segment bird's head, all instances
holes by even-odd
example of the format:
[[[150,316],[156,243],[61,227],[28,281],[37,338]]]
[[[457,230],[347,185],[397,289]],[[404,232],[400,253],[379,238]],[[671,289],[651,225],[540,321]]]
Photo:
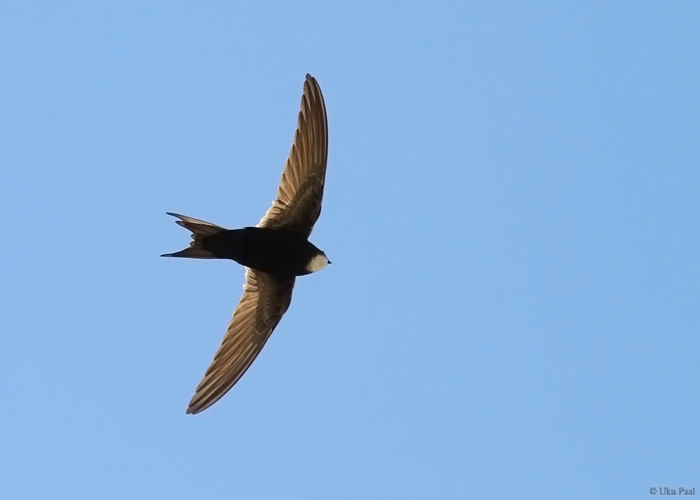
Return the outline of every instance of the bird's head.
[[[307,271],[311,273],[319,271],[331,263],[327,257],[324,252],[320,251],[320,253],[318,253],[312,257],[306,267]]]

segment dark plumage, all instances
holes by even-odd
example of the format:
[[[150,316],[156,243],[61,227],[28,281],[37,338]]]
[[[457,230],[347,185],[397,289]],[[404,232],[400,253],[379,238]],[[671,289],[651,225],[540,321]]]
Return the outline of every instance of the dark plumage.
[[[242,376],[257,356],[289,306],[296,277],[322,269],[329,262],[324,253],[307,240],[320,213],[325,178],[328,144],[327,118],[323,97],[317,81],[307,73],[295,138],[284,170],[276,199],[257,227],[228,230],[216,225],[186,216],[168,213],[178,218],[177,223],[191,231],[193,240],[189,248],[163,256],[177,257],[231,259],[247,267],[243,296],[235,310],[221,345],[189,405],[187,413],[197,414],[218,401]]]

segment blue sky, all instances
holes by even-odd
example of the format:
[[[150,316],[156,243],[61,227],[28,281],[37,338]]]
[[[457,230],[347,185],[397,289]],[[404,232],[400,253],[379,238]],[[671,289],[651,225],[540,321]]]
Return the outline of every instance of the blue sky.
[[[700,487],[700,306],[700,5],[694,1],[656,2],[248,2],[5,2],[0,5],[0,211],[3,215],[0,358],[3,404],[0,431],[0,497],[14,499],[295,498],[648,498],[649,487]],[[293,136],[305,73],[320,81],[329,113],[330,151],[323,213],[310,239],[334,261],[331,267],[298,281],[291,308],[248,373],[226,397],[201,415],[187,417],[184,410],[219,344],[242,289],[244,269],[232,262],[161,259],[158,255],[182,249],[190,237],[164,213],[171,210],[233,228],[256,224],[271,204]]]

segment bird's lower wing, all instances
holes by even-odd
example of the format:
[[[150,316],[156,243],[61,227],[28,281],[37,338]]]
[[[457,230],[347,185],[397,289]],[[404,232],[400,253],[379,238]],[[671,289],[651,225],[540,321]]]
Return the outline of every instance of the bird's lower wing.
[[[243,295],[234,313],[222,343],[189,405],[187,414],[195,414],[201,412],[219,400],[243,375],[255,359],[288,308],[290,303],[295,280],[291,278],[283,278],[248,268],[246,274],[246,282]]]

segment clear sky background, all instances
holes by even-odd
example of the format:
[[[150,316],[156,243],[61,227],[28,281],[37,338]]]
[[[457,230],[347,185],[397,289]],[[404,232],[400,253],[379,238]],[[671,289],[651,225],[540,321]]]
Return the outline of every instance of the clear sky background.
[[[0,208],[1,219],[0,340],[0,497],[10,499],[240,498],[257,499],[649,498],[649,487],[700,487],[700,3],[688,1],[485,2],[1,2],[0,7]],[[291,307],[250,371],[220,402],[199,416],[186,416],[186,406],[217,348],[242,290],[245,270],[233,262],[162,259],[158,255],[187,247],[189,235],[164,213],[171,210],[233,228],[256,224],[272,203],[293,137],[305,73],[320,81],[329,113],[330,151],[323,213],[311,238],[334,262],[329,268],[298,281]]]

